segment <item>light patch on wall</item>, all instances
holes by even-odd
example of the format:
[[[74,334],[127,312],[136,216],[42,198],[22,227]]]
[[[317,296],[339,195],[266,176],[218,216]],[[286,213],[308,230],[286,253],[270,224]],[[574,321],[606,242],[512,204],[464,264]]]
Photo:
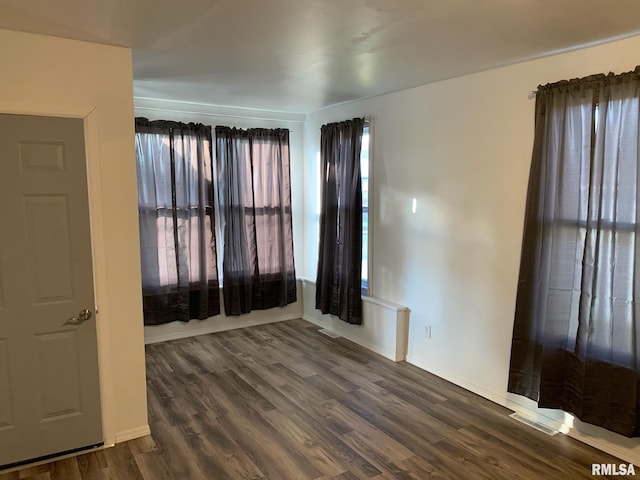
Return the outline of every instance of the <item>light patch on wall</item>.
[[[417,210],[417,199],[414,197],[412,200],[412,204],[411,209],[412,213],[415,214]]]
[[[437,197],[430,195],[425,195],[420,198],[421,212],[420,218],[422,221],[419,225],[420,230],[424,231],[437,238],[446,238],[451,236],[454,224],[459,215],[457,211]],[[416,208],[418,203],[416,199]]]

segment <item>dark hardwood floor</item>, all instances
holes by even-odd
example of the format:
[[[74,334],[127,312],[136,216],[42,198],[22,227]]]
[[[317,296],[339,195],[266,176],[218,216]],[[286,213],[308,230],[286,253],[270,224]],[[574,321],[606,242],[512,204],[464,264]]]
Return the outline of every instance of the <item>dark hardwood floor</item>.
[[[344,339],[331,339],[319,333],[314,325],[297,320],[151,345],[146,348],[149,413],[152,436],[71,458],[0,475],[0,480],[28,479],[33,480],[267,479],[274,480],[334,479],[339,480],[374,479],[590,479],[592,463],[622,463],[621,461],[561,434],[550,437],[508,418],[510,411],[406,363],[393,363]]]

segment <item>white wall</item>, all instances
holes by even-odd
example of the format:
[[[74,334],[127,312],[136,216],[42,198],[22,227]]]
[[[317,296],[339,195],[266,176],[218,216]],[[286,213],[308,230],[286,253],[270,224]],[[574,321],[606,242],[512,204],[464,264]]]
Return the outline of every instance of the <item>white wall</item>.
[[[534,101],[528,94],[540,84],[602,72],[622,72],[632,70],[640,61],[640,37],[635,38],[536,60],[330,108],[309,115],[305,127],[305,250],[303,277],[315,279],[317,256],[317,157],[321,124],[361,116],[373,118],[373,189],[371,194],[373,215],[373,262],[370,279],[373,295],[411,308],[407,360],[495,401],[507,404],[506,389],[527,184],[533,138]],[[589,425],[573,433],[590,430],[584,440],[640,463],[640,440],[629,440]],[[432,339],[424,338],[425,327],[431,325]],[[414,197],[418,205],[415,214],[410,211]]]
[[[303,136],[302,128],[305,116],[301,114],[265,111],[149,99],[135,98],[135,115],[145,117],[151,120],[168,120],[201,123],[212,126],[221,125],[242,128],[288,128],[290,132],[290,156],[292,213],[294,252],[297,275],[301,273],[304,255],[303,218],[304,189]],[[150,343],[203,334],[302,317],[302,286],[298,281],[297,302],[286,307],[253,312],[237,317],[226,317],[221,298],[221,314],[205,320],[192,320],[187,323],[177,322],[156,326],[144,326],[145,343]],[[218,245],[219,261],[222,257],[222,246]]]
[[[85,127],[96,297],[100,377],[105,444],[109,444],[148,433],[140,280],[135,159],[133,137],[133,107],[131,50],[5,30],[0,30],[0,112],[6,113],[65,116],[84,118]]]

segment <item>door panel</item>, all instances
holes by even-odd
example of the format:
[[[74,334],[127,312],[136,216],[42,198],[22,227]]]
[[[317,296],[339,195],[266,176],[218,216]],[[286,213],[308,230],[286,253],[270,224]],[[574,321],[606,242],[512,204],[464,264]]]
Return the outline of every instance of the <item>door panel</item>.
[[[20,165],[23,171],[55,173],[63,173],[65,170],[64,153],[64,143],[28,142],[18,141]]]
[[[32,277],[30,283],[33,289],[33,304],[43,304],[56,301],[70,301],[74,298],[73,291],[70,233],[68,209],[68,200],[66,195],[25,195],[23,198],[26,223],[27,241],[29,249],[28,253],[30,262]]]
[[[102,442],[95,316],[83,126],[81,120],[30,116],[0,115],[0,428],[0,466],[97,444]],[[78,313],[86,309],[93,314],[85,320]]]
[[[78,365],[80,364],[79,353],[77,346],[77,334],[73,331],[62,331],[37,335],[37,351],[38,361],[37,368],[40,374],[39,390],[40,404],[40,421],[46,421],[57,420],[67,416],[80,414],[80,391]]]
[[[7,339],[0,339],[0,392],[8,392],[10,387],[9,379],[8,358]],[[10,395],[0,395],[0,431],[12,428],[13,424],[11,400]]]
[[[9,392],[9,374],[8,351],[8,343],[7,339],[8,333],[7,319],[4,313],[5,307],[2,268],[2,251],[0,251],[0,392]],[[0,395],[0,432],[7,429],[12,428],[13,420],[11,401],[11,395]]]
[[[2,251],[0,251],[0,309],[1,311],[4,307],[5,304],[4,297],[3,274],[2,269],[3,262],[2,261]],[[0,339],[1,337],[2,327],[0,324]]]

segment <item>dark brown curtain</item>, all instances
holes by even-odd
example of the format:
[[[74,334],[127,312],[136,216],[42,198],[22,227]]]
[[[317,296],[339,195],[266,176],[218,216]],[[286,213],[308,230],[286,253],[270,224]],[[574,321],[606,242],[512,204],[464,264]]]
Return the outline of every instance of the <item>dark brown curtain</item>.
[[[186,322],[192,319],[205,319],[220,313],[219,289],[216,256],[213,203],[211,128],[200,124],[186,124],[164,121],[150,121],[144,118],[136,118],[136,147],[144,320],[145,325],[155,325],[179,320]]]
[[[216,144],[218,192],[221,229],[224,240],[223,267],[223,287],[224,307],[227,315],[240,315],[254,310],[282,307],[296,301],[296,280],[293,253],[289,145],[289,131],[285,129],[252,129],[246,130],[219,126],[215,128]]]
[[[536,100],[535,139],[531,166],[509,376],[508,390],[538,401],[540,407],[561,409],[574,414],[582,420],[627,436],[640,436],[640,368],[638,327],[640,319],[637,301],[640,292],[639,161],[640,69],[621,75],[599,75],[542,86],[538,90]]]
[[[320,220],[320,239],[316,286],[316,308],[327,314],[332,314],[349,323],[362,324],[361,278],[362,266],[362,192],[360,168],[360,157],[364,124],[364,119],[357,119],[321,126],[321,164],[322,196]]]

